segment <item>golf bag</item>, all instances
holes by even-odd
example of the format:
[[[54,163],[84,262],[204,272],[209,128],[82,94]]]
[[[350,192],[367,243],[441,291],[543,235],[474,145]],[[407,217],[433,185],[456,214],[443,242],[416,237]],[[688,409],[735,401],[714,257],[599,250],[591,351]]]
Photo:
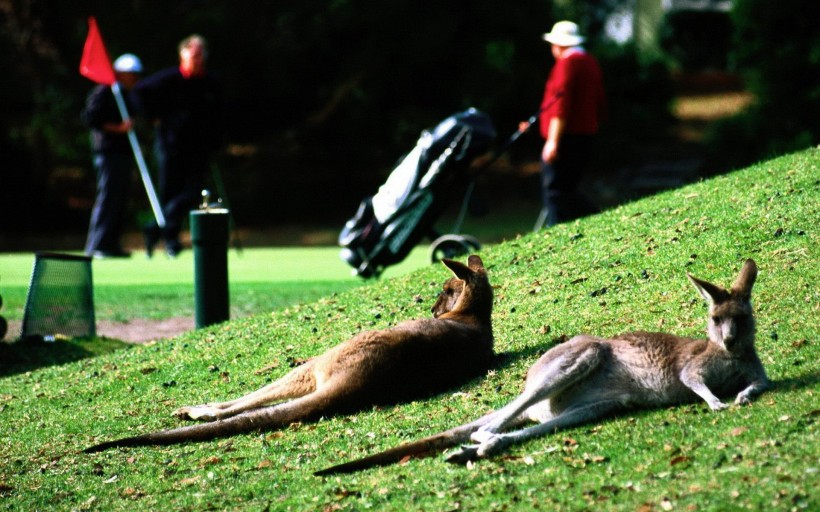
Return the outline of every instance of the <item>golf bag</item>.
[[[469,183],[468,170],[473,159],[487,152],[495,138],[496,133],[491,121],[486,114],[472,108],[449,117],[430,130],[424,130],[415,146],[398,164],[376,194],[363,200],[354,217],[347,221],[339,237],[339,243],[342,248],[340,257],[354,268],[354,274],[367,278],[380,275],[386,266],[402,261],[422,238],[427,237],[433,240],[433,260],[438,253],[448,258],[480,247],[474,238],[460,235],[447,235],[440,237],[433,228],[433,224],[450,204],[454,197],[461,196]]]

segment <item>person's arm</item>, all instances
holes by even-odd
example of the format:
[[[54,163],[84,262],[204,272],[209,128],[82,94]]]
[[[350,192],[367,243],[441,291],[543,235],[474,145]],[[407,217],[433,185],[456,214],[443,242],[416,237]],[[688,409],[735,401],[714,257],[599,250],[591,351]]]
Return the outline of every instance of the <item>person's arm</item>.
[[[119,114],[115,109],[114,100],[107,87],[97,87],[93,92],[89,94],[85,107],[81,114],[82,120],[89,128],[109,133],[120,134],[126,134],[132,125],[131,120],[125,121],[115,121],[111,119],[116,115],[118,118]]]
[[[548,135],[542,151],[542,160],[545,162],[550,163],[554,161],[558,153],[558,143],[565,127],[565,120],[559,117],[552,117],[549,122]]]

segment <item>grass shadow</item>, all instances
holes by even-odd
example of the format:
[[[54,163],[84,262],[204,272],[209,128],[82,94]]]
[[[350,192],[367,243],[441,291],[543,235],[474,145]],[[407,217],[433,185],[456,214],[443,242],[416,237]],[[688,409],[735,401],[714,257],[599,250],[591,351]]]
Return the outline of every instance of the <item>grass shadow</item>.
[[[772,386],[772,390],[799,389],[814,387],[816,385],[820,382],[820,372],[810,372],[797,376],[771,380]]]
[[[48,367],[61,365],[123,349],[131,345],[120,341],[107,338],[84,338],[62,339],[47,343],[40,338],[22,338],[12,342],[0,342],[0,378]]]

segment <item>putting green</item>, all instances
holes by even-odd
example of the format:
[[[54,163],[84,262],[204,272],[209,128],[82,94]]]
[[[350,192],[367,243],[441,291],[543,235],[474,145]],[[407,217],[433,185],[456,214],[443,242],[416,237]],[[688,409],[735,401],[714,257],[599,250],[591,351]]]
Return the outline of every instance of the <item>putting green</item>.
[[[335,247],[249,248],[239,252],[231,250],[228,257],[229,279],[232,283],[247,282],[263,282],[357,280],[362,279],[351,274],[352,268],[339,258],[339,249]],[[130,259],[92,260],[94,285],[166,284],[193,283],[193,251],[185,251],[177,258],[172,260],[159,253],[151,260],[146,259],[143,252],[135,252]],[[0,253],[0,287],[28,287],[35,255],[23,253]],[[387,268],[383,276],[387,278],[400,275],[429,264],[429,247],[420,245],[412,251],[404,261]]]

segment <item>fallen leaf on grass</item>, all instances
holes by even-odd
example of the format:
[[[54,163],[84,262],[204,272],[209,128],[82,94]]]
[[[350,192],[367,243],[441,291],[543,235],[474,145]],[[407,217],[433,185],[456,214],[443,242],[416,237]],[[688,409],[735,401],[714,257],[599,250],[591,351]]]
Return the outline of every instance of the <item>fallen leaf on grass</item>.
[[[213,465],[222,462],[221,458],[217,456],[212,456],[201,460],[200,463],[200,467],[203,467],[207,465]]]
[[[670,465],[674,466],[683,463],[691,461],[691,458],[687,456],[679,456],[672,458],[670,461]]]
[[[186,486],[192,485],[196,483],[200,480],[201,476],[195,476],[193,477],[185,478],[179,481],[179,484]]]
[[[254,372],[255,375],[260,375],[268,372],[274,369],[278,368],[279,364],[278,362],[275,362],[271,364],[255,371]]]
[[[135,498],[139,498],[143,496],[143,492],[139,490],[132,487],[127,487],[119,494],[123,497]]]
[[[353,497],[362,497],[361,491],[338,488],[333,491],[337,498],[344,498],[352,496]]]

